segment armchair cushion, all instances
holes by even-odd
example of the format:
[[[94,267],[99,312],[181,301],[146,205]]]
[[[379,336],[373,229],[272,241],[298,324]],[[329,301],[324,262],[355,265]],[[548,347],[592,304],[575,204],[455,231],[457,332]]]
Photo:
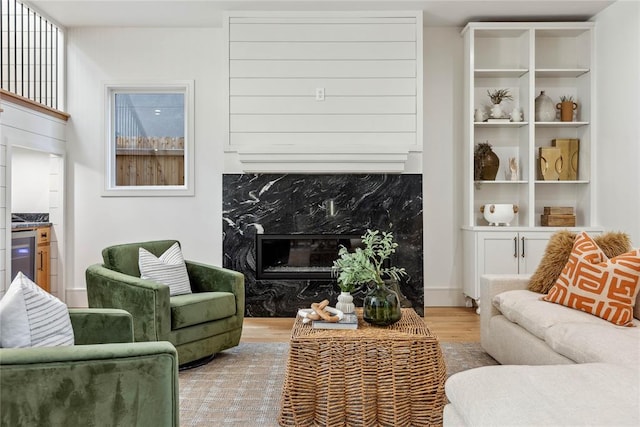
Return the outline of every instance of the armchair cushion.
[[[62,301],[42,289],[20,271],[11,284],[5,296],[0,301],[0,347],[35,347],[68,346],[74,344],[74,335],[67,307]]]
[[[141,274],[141,278],[152,280],[169,286],[170,296],[192,293],[185,262],[178,243],[176,242],[166,251],[158,257],[140,246],[139,251],[139,267]]]
[[[175,296],[170,299],[171,315],[171,329],[174,330],[198,324],[217,320],[232,316],[236,313],[235,295],[228,292],[203,292],[198,293]]]
[[[143,247],[154,255],[158,257],[162,254],[174,244],[177,240],[163,240],[159,241],[152,241],[148,242],[124,244],[116,245],[105,248],[102,252],[105,267],[112,270],[125,274],[129,276],[140,277],[140,273],[138,261],[139,253],[139,248]]]

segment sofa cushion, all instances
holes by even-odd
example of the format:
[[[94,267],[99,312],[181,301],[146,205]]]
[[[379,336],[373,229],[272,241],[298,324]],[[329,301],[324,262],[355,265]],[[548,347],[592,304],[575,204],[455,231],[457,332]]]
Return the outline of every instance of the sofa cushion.
[[[169,286],[169,291],[171,296],[191,293],[191,288],[185,262],[179,245],[177,242],[158,257],[140,246],[139,251],[139,266],[141,278],[152,280]]]
[[[577,426],[582,425],[599,426],[631,426],[640,425],[640,380],[637,366],[634,370],[625,366],[611,364],[589,363],[590,364],[535,366],[489,366],[463,371],[452,375],[445,383],[446,395],[465,425],[504,426],[526,425],[535,426]]]
[[[42,289],[21,272],[18,273],[0,303],[0,347],[6,348],[13,347],[36,347],[69,346],[74,344],[74,335],[67,306],[57,298]]]
[[[526,290],[513,290],[500,293],[494,297],[493,304],[508,320],[519,325],[540,339],[545,340],[546,333],[547,329],[555,325],[568,322],[591,323],[597,323],[606,325],[612,327],[612,324],[592,315],[556,304],[551,304],[541,300],[540,294]]]
[[[528,289],[532,291],[546,294],[553,286],[562,272],[569,258],[576,236],[573,232],[563,230],[555,233],[551,236],[545,250],[545,252],[536,270],[531,277]],[[603,251],[608,258],[612,258],[632,250],[631,241],[627,234],[619,232],[608,232],[601,235],[595,236],[593,239],[596,243]]]
[[[543,299],[547,301],[563,305],[595,315],[618,325],[632,326],[633,308],[640,289],[640,249],[615,257],[610,260],[587,233],[582,232],[575,240],[570,257],[562,273],[548,294]]]
[[[172,330],[188,327],[198,324],[217,320],[232,316],[236,314],[236,304],[234,294],[227,292],[205,292],[201,293],[195,293],[176,296],[171,298],[170,302],[171,318],[171,326]]]
[[[545,336],[545,342],[556,352],[578,363],[603,362],[640,367],[640,328],[631,328],[613,325],[607,322],[593,323],[577,322],[566,322],[551,326],[547,330]],[[635,325],[640,327],[640,321],[634,320]]]

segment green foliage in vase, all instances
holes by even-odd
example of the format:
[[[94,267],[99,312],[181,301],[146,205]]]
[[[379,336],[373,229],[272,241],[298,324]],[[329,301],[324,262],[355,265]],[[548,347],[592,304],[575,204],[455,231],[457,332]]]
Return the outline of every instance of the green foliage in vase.
[[[513,100],[513,98],[509,93],[509,89],[497,89],[492,92],[488,90],[487,89],[487,93],[491,100],[493,104],[499,104],[504,100]]]
[[[570,96],[564,95],[560,97],[562,103],[563,102],[573,102],[573,96]]]
[[[351,292],[361,285],[372,282],[380,284],[384,283],[382,277],[388,277],[398,280],[407,273],[404,268],[391,267],[385,268],[383,264],[395,251],[398,245],[394,242],[392,233],[381,232],[376,230],[367,230],[362,237],[364,248],[358,248],[353,252],[349,252],[347,248],[341,245],[338,252],[339,258],[333,262],[332,273],[338,280],[338,285],[343,292]]]

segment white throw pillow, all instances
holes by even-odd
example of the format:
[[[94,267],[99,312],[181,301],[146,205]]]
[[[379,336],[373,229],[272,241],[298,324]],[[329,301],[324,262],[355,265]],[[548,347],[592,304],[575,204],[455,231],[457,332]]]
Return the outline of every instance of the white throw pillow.
[[[0,346],[4,348],[31,347],[69,346],[74,344],[74,335],[67,306],[57,298],[42,289],[20,271],[11,284],[5,295],[0,302]]]
[[[139,248],[139,267],[141,274],[141,278],[155,281],[169,286],[171,296],[192,293],[185,262],[178,243],[175,243],[158,258],[144,248]]]

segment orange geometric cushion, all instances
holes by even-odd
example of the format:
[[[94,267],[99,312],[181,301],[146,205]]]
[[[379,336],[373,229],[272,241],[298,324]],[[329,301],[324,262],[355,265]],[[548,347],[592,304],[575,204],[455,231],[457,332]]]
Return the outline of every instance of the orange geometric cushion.
[[[556,303],[595,315],[620,326],[632,326],[633,307],[640,288],[640,248],[613,258],[609,260],[604,253],[586,233],[582,232],[576,239],[569,259],[557,281],[543,300]]]

